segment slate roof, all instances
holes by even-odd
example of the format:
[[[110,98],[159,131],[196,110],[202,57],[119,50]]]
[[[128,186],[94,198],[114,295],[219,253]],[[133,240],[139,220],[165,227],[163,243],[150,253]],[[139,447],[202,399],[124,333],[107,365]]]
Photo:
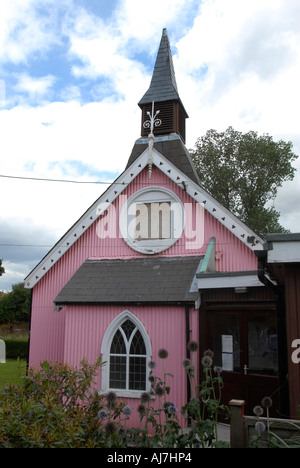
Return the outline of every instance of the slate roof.
[[[179,135],[173,134],[174,135],[156,137],[154,141],[154,148],[158,151],[180,170],[198,185],[201,185],[194,165],[190,155],[187,149],[183,143]],[[133,163],[148,147],[148,138],[140,138],[135,144],[133,148],[126,167],[127,170]]]
[[[164,28],[159,48],[149,89],[147,91],[139,102],[139,106],[153,102],[159,102],[173,100],[177,100],[181,102],[178,91],[175,74],[171,50],[167,29]]]
[[[194,301],[197,297],[194,286],[194,282],[202,257],[171,258],[154,257],[150,258],[107,260],[86,260],[54,300],[55,305],[80,304],[109,304],[150,303],[163,304],[170,303],[185,303]]]

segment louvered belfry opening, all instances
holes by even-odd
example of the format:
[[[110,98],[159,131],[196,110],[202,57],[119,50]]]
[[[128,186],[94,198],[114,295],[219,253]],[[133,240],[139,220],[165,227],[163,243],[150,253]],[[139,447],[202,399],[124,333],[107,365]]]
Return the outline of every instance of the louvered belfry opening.
[[[149,128],[144,129],[143,123],[149,119],[147,112],[152,113],[152,104],[154,101],[154,111],[160,111],[157,117],[162,121],[161,125],[154,128],[154,135],[166,135],[174,133],[179,134],[184,144],[186,135],[185,130],[186,119],[188,116],[186,112],[179,96],[176,80],[172,56],[167,30],[164,28],[161,40],[149,89],[138,103],[142,111],[141,136],[146,138],[149,133]]]
[[[179,134],[183,142],[185,143],[186,134],[185,129],[185,112],[180,102],[172,101],[166,101],[162,102],[154,102],[154,112],[159,110],[160,112],[157,117],[162,121],[161,125],[154,128],[154,135],[164,135],[168,134],[175,133]],[[142,112],[141,135],[143,137],[147,137],[149,133],[149,129],[143,127],[144,122],[149,119],[147,112],[152,112],[152,103],[142,105]]]

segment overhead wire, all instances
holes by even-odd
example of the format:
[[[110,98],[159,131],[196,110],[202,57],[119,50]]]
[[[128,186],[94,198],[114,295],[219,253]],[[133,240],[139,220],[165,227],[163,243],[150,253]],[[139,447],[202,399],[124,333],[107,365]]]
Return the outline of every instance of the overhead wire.
[[[125,186],[130,184],[139,185],[148,185],[148,182],[142,182],[130,181],[126,182],[108,181],[86,181],[74,180],[62,179],[42,178],[34,177],[18,176],[6,175],[0,174],[0,178],[33,181],[63,183],[77,184],[104,185],[120,185]],[[164,182],[164,185],[181,185],[173,182]]]
[[[4,175],[0,174],[1,179],[2,178],[14,179],[25,180],[40,181],[49,182],[61,182],[65,183],[84,184],[100,184],[107,185],[112,184],[115,182],[105,181],[81,181],[62,179],[56,179],[44,178],[32,177],[18,176]]]

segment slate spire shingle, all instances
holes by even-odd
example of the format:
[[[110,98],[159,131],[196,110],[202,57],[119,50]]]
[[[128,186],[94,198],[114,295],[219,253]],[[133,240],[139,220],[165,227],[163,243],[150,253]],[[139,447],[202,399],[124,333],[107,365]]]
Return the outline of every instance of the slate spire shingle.
[[[154,135],[163,135],[178,134],[184,143],[185,141],[185,121],[188,115],[181,101],[178,90],[175,74],[170,44],[166,27],[163,31],[161,40],[157,55],[153,73],[149,88],[138,104],[142,110],[142,127],[141,136],[147,136],[148,134],[143,125],[147,118],[149,112],[151,112],[153,101],[155,108],[155,112],[159,110],[159,118],[162,122],[162,125],[155,129]]]
[[[164,29],[161,40],[150,86],[148,90],[139,102],[140,106],[148,103],[172,100],[180,100],[176,80],[172,56],[170,44],[168,36],[167,29]]]

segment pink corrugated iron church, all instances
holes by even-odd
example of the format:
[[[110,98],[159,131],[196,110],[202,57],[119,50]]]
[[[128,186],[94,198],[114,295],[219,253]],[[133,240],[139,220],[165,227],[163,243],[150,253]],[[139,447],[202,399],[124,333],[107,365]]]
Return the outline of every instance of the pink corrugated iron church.
[[[29,364],[37,367],[41,361],[61,361],[77,367],[84,357],[94,363],[101,354],[106,363],[96,381],[100,392],[113,390],[133,407],[138,406],[141,393],[150,388],[148,361],[157,361],[156,373],[162,373],[162,365],[157,355],[160,348],[168,350],[167,371],[172,373],[170,399],[180,408],[190,397],[190,389],[182,362],[188,356],[187,345],[190,340],[199,342],[198,363],[204,349],[211,348],[215,354],[214,364],[223,368],[225,404],[232,398],[244,398],[248,404],[246,411],[279,386],[275,296],[258,280],[256,251],[263,250],[263,241],[213,198],[201,185],[185,144],[185,129],[187,114],[178,93],[168,35],[164,28],[150,86],[139,103],[142,115],[141,135],[134,145],[125,170],[109,188],[79,219],[25,279],[25,287],[32,289],[32,307]]]

